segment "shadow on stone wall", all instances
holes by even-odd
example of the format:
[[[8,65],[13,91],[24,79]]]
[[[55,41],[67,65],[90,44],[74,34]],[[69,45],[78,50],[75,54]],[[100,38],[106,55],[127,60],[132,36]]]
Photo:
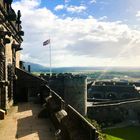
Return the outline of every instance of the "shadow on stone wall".
[[[56,128],[56,130],[61,130],[61,133],[60,133],[62,140],[66,140],[64,139],[71,140],[96,140],[98,136],[98,135],[96,132],[96,131],[95,127],[90,124],[84,117],[73,108],[69,105],[58,95],[53,91],[51,89],[48,97],[47,95],[44,99],[45,99],[45,109],[47,108],[48,113]],[[46,87],[46,91],[48,91],[48,87]]]

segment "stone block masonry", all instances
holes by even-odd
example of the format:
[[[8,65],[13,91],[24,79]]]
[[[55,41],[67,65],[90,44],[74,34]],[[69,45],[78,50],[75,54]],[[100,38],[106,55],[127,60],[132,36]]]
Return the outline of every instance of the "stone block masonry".
[[[56,92],[69,104],[73,107],[80,113],[84,116],[87,114],[87,104],[86,106],[87,100],[87,77],[85,76],[76,75],[68,74],[60,74],[62,75],[53,76],[49,81],[49,86]]]
[[[68,104],[58,95],[54,91],[50,90],[50,91],[50,96],[46,97],[46,108],[48,113],[56,128],[56,129],[60,130],[60,136],[62,140],[98,140],[98,132],[97,132],[95,127],[90,124],[82,115],[71,106]],[[49,91],[48,89],[47,91],[47,85],[46,87],[46,92]]]
[[[138,99],[134,99],[127,101],[123,101],[116,103],[115,101],[111,103],[106,103],[102,104],[98,103],[97,105],[94,105],[90,107],[88,107],[88,113],[87,113],[89,118],[97,120],[99,123],[106,124],[106,127],[109,124],[113,125],[118,123],[126,121],[129,122],[140,122],[140,98]]]
[[[65,77],[64,82],[64,98],[65,102],[66,102],[72,106],[80,113],[84,116],[87,114],[87,108],[86,104],[87,100],[87,80],[85,76],[74,76],[72,77]]]

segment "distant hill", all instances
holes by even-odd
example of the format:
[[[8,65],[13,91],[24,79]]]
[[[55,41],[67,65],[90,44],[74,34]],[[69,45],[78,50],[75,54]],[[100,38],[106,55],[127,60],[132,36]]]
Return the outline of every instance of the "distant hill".
[[[93,71],[101,71],[105,70],[112,71],[140,71],[140,67],[58,67],[56,68],[52,68],[52,72],[58,73],[62,73],[77,72],[84,72],[88,71],[86,72]],[[34,72],[49,72],[49,68],[39,64],[29,62],[25,62],[25,64],[24,64],[26,69],[28,69],[28,65],[32,66],[31,67],[31,71]]]
[[[29,62],[25,62],[24,65],[26,69],[28,69],[28,65],[32,66],[31,67],[31,72],[46,72],[50,70],[46,67],[42,65],[34,63]]]

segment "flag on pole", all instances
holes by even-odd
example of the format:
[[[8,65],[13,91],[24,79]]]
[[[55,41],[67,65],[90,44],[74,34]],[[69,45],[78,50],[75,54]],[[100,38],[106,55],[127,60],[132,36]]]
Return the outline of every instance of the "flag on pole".
[[[47,40],[43,42],[43,46],[50,44],[50,39]]]

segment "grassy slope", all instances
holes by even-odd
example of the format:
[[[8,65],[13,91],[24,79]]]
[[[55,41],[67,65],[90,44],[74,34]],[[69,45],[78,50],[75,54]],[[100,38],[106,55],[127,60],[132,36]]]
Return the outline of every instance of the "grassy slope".
[[[136,126],[138,127],[129,127],[123,128],[109,129],[108,129],[103,132],[107,134],[107,140],[140,140],[140,126]]]

